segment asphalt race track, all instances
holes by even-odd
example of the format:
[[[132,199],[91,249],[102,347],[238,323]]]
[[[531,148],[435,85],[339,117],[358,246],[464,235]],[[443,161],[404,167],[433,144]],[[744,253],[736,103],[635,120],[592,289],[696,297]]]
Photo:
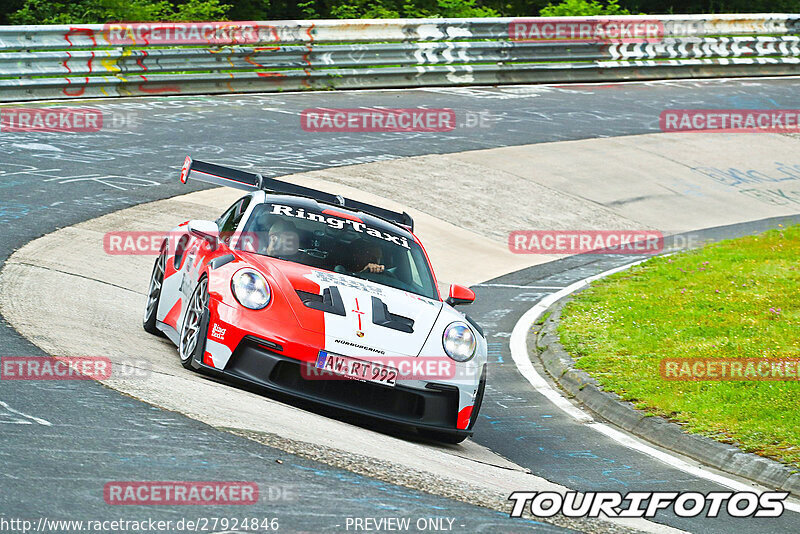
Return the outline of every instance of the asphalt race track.
[[[659,132],[658,114],[669,108],[800,108],[796,79],[663,82],[596,86],[541,86],[358,92],[330,92],[210,97],[171,97],[88,102],[119,118],[119,126],[91,134],[0,132],[0,222],[0,258],[3,262],[24,244],[52,231],[128,207],[200,189],[179,185],[176,175],[185,154],[220,164],[253,169],[270,176],[430,154],[446,154],[488,148]],[[508,518],[506,514],[374,479],[300,457],[205,425],[181,414],[156,408],[93,382],[5,382],[0,382],[0,454],[3,458],[0,488],[0,516],[35,518],[108,519],[121,517],[170,519],[243,516],[241,509],[226,506],[212,511],[151,507],[116,509],[103,501],[102,484],[112,480],[252,480],[283,495],[272,499],[268,492],[244,515],[279,518],[282,532],[345,531],[345,518],[389,516],[455,518],[451,529],[460,532],[563,532],[569,529],[543,522]],[[507,337],[524,312],[555,289],[637,259],[631,256],[573,257],[533,267],[474,286],[479,299],[467,311],[488,333],[491,369],[486,397],[473,441],[550,481],[579,491],[694,490],[705,492],[726,489],[652,459],[571,420],[525,381],[511,360]],[[455,109],[458,126],[453,132],[311,134],[300,129],[299,112],[313,107],[352,108],[364,106]],[[687,519],[661,513],[655,522],[690,532],[726,533],[741,530],[782,533],[800,530],[800,514],[787,511],[780,519]],[[0,334],[0,357],[45,354],[4,322]],[[706,237],[717,238],[746,234],[774,224],[754,222],[707,230]],[[48,315],[48,302],[40,302],[42,315]],[[597,531],[614,531],[607,524]]]

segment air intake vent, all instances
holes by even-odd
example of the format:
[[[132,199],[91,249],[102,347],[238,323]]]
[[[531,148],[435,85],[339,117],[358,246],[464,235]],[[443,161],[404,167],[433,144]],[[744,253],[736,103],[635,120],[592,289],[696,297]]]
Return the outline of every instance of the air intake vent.
[[[397,330],[406,333],[413,333],[414,320],[409,318],[390,313],[385,303],[378,298],[373,296],[372,299],[372,319],[374,324]]]
[[[344,305],[338,289],[334,286],[330,286],[323,291],[322,295],[318,295],[313,293],[297,290],[296,293],[305,306],[317,310],[342,316],[346,316]]]

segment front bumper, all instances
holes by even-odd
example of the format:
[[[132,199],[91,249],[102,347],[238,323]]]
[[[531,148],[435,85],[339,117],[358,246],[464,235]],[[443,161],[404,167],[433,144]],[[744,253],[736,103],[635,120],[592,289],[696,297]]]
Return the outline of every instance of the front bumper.
[[[295,398],[316,402],[351,413],[373,417],[399,424],[429,430],[467,437],[472,435],[472,430],[457,430],[457,418],[459,410],[459,392],[458,387],[429,383],[424,390],[399,385],[392,387],[349,379],[310,379],[302,375],[302,366],[307,364],[269,349],[250,337],[245,337],[237,347],[223,371],[201,364],[200,367],[267,390],[288,395]]]

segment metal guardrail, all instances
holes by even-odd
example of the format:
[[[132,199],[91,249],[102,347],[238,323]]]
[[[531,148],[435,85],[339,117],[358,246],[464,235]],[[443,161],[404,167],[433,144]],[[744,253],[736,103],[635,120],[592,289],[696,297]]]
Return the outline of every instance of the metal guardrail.
[[[613,81],[671,78],[800,74],[800,15],[633,16],[629,17],[355,20],[205,23],[144,23],[66,26],[0,26],[0,101],[175,94],[276,91],[339,88],[360,88],[519,83]]]

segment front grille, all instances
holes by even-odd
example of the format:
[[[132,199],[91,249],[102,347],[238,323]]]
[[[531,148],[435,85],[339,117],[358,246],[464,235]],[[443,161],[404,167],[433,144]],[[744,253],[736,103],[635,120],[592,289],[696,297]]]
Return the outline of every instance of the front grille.
[[[302,366],[307,364],[270,350],[248,338],[244,340],[234,352],[224,373],[273,390],[364,414],[415,424],[455,429],[459,396],[458,389],[454,387],[419,390],[402,386],[391,387],[344,378],[338,379],[311,379],[303,377]]]
[[[301,365],[292,362],[282,361],[275,366],[270,376],[270,380],[283,387],[317,397],[342,404],[373,410],[383,414],[420,419],[425,412],[425,399],[422,395],[407,391],[371,383],[344,378],[340,379],[311,379],[303,377],[301,371]]]

